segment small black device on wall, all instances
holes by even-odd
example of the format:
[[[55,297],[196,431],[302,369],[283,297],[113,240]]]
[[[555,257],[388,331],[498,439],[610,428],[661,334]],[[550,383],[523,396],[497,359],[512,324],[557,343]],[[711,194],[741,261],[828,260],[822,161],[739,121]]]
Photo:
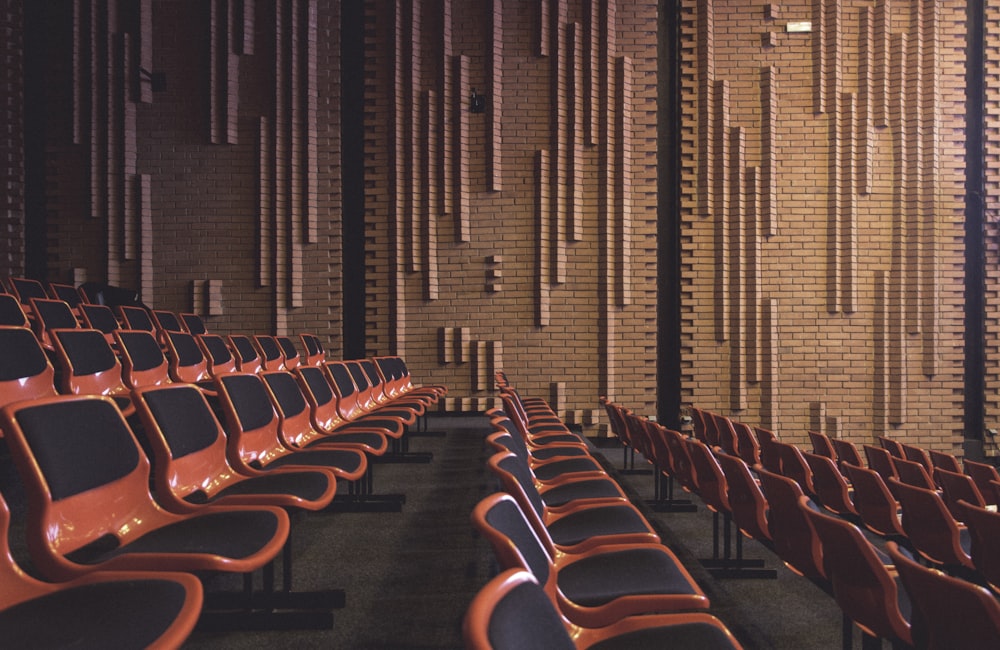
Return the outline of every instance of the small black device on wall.
[[[470,113],[484,113],[486,109],[486,99],[485,95],[477,93],[476,89],[473,87],[470,99]]]

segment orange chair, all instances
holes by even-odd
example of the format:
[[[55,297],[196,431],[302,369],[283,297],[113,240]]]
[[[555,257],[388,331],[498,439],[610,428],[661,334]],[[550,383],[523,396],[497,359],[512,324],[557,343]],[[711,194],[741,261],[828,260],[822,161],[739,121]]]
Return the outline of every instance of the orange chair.
[[[867,635],[913,646],[909,619],[900,606],[900,588],[890,571],[870,543],[856,526],[842,519],[812,508],[804,496],[799,502],[799,506],[814,528],[821,545],[824,569],[829,580],[834,598],[846,616]]]
[[[239,372],[250,373],[259,373],[263,368],[263,364],[259,352],[253,343],[251,338],[246,335],[229,335],[228,340],[229,346],[236,361],[236,367]]]
[[[814,527],[799,506],[800,500],[804,495],[798,483],[785,476],[761,469],[758,473],[761,490],[767,500],[769,511],[768,525],[773,541],[773,550],[789,569],[808,578],[818,585],[825,587],[827,578],[823,565],[821,548]]]
[[[768,504],[765,497],[746,462],[741,459],[725,455],[718,455],[717,460],[724,474],[728,488],[728,497],[733,521],[744,535],[759,542],[769,548],[773,549],[773,541],[768,523]]]
[[[31,304],[31,299],[48,299],[49,295],[41,282],[33,279],[21,277],[8,277],[7,283],[10,293],[16,297],[22,305],[29,318],[33,318],[34,315]]]
[[[87,304],[81,304],[80,309],[83,321],[83,327],[100,331],[105,337],[109,344],[114,345],[115,341],[113,333],[117,330],[121,329],[120,323],[111,308],[105,305]]]
[[[900,442],[885,436],[877,436],[877,440],[881,449],[885,449],[893,458],[905,458],[905,452]]]
[[[717,650],[739,650],[741,646],[724,624],[712,615],[701,613],[644,615],[629,617],[609,626],[598,628],[585,628],[571,623],[562,616],[543,588],[529,572],[518,569],[511,569],[498,575],[479,592],[470,604],[463,621],[463,639],[468,650],[569,650],[592,647],[669,647],[710,648]]]
[[[4,645],[13,648],[105,647],[110,648],[172,648],[180,646],[192,631],[199,618],[203,600],[202,584],[194,575],[183,573],[155,572],[95,572],[68,582],[43,582],[29,575],[14,560],[8,542],[10,513],[6,502],[0,497],[0,628]]]
[[[31,324],[21,304],[14,295],[4,293],[0,293],[0,325],[7,326],[30,328]]]
[[[51,351],[55,348],[52,341],[51,331],[55,329],[71,329],[80,327],[79,320],[68,304],[60,300],[31,298],[33,318],[32,323],[35,334],[44,349]]]
[[[202,390],[214,395],[215,391],[213,376],[209,370],[209,362],[194,336],[187,332],[163,331],[166,347],[166,354],[168,365],[168,373],[171,381],[196,385]]]
[[[832,442],[831,438],[825,434],[819,431],[809,430],[807,433],[812,446],[812,453],[817,455],[826,457],[834,460],[837,458],[835,449]]]
[[[156,332],[157,329],[150,313],[146,308],[133,305],[120,305],[115,308],[124,329],[135,330],[149,332]]]
[[[530,571],[567,618],[577,624],[600,628],[634,615],[709,608],[708,598],[673,553],[661,544],[633,544],[609,545],[581,554],[552,554],[544,541],[540,540],[513,497],[504,493],[497,493],[485,498],[473,509],[472,520],[475,527],[490,543],[502,569],[518,568]]]
[[[853,490],[852,501],[866,529],[886,539],[905,540],[906,536],[900,523],[898,502],[878,473],[871,469],[846,463],[842,466],[846,476],[850,480]]]
[[[812,472],[812,482],[815,492],[816,499],[823,507],[837,515],[859,521],[859,515],[853,503],[851,496],[851,488],[834,461],[829,457],[806,452],[801,452]]]
[[[237,364],[231,349],[222,336],[214,334],[202,334],[195,337],[203,352],[205,358],[208,362],[208,370],[212,378],[237,371]]]
[[[249,467],[234,468],[227,459],[227,438],[201,391],[188,383],[141,388],[136,391],[137,409],[144,426],[144,432],[154,453],[154,474],[157,500],[165,507],[177,513],[194,513],[205,504],[222,505],[267,505],[306,510],[321,510],[331,503],[336,492],[336,476],[330,471],[320,468],[305,470],[296,469],[265,472]]]
[[[109,398],[88,396],[58,396],[9,405],[1,411],[8,444],[25,486],[29,506],[26,535],[32,559],[43,574],[52,580],[68,580],[100,569],[127,570],[251,572],[267,564],[279,553],[289,534],[289,516],[279,508],[203,508],[191,516],[166,512],[149,494],[150,466],[119,410]],[[86,453],[97,448],[101,453]]]
[[[986,506],[985,500],[972,478],[965,474],[954,472],[938,467],[935,471],[936,481],[941,487],[941,493],[946,506],[956,521],[963,521],[964,509],[958,501],[964,501],[975,506],[982,507]]]
[[[968,528],[970,540],[970,555],[973,565],[978,573],[982,577],[995,593],[1000,594],[1000,514],[987,508],[960,501],[959,504],[963,511],[962,520]]]
[[[845,463],[849,463],[857,466],[864,467],[865,463],[862,458],[856,446],[852,442],[842,439],[832,437],[831,442],[835,449],[837,456],[837,463],[839,468]]]
[[[933,490],[937,488],[935,482],[922,463],[910,460],[906,458],[894,458],[893,463],[897,473],[897,477],[900,482],[926,489]]]
[[[274,370],[280,370],[285,368],[283,352],[275,337],[270,335],[254,335],[251,339],[258,352],[261,364],[261,371]]]
[[[601,499],[571,502],[563,506],[549,507],[543,502],[534,484],[534,479],[526,464],[514,454],[501,452],[491,457],[487,463],[491,472],[500,479],[505,491],[513,496],[540,537],[549,536],[558,551],[572,553],[585,552],[603,544],[620,543],[659,543],[660,539],[649,523],[633,504]]]
[[[929,456],[934,467],[939,468],[958,473],[962,472],[961,466],[957,458],[952,454],[935,450],[928,450]]]
[[[179,317],[184,326],[184,329],[196,337],[207,333],[207,327],[202,317],[198,314],[186,312],[180,312]]]
[[[65,394],[88,395],[104,395],[112,398],[126,416],[130,416],[135,410],[130,389],[123,381],[122,367],[113,350],[102,333],[92,329],[57,329],[52,332],[52,339],[55,345],[55,354],[59,362],[61,390]]]
[[[305,364],[310,366],[319,367],[326,361],[326,354],[323,346],[319,338],[313,334],[301,333],[300,338],[306,351],[306,356],[304,360]]]
[[[284,367],[288,370],[292,370],[300,364],[301,358],[299,351],[291,337],[283,335],[279,335],[274,338],[280,347],[284,360]]]
[[[876,472],[882,477],[883,481],[888,481],[889,478],[894,478],[898,476],[895,466],[893,455],[884,448],[865,444],[862,448],[866,458],[868,467]]]
[[[344,428],[345,421],[338,410],[336,396],[324,370],[314,366],[300,366],[294,373],[304,396],[309,404],[313,427],[327,435],[336,435],[338,441],[343,436],[349,436],[357,440],[365,440],[374,447],[387,448],[389,435],[383,429],[354,427],[349,430]],[[375,438],[381,438],[381,443],[375,443]]]
[[[760,456],[761,452],[759,442],[753,428],[749,425],[735,420],[732,424],[736,433],[737,441],[738,456],[751,467],[756,467],[761,464],[761,460]]]
[[[126,384],[133,390],[141,387],[155,385],[164,385],[172,382],[169,375],[169,364],[159,344],[151,331],[139,330],[119,330],[114,332],[116,346],[122,358],[123,378]]]
[[[45,352],[32,331],[23,327],[0,326],[0,406],[17,401],[57,395],[54,370]]]
[[[1000,474],[994,466],[989,464],[978,462],[965,458],[963,464],[964,468],[964,472],[972,478],[976,484],[987,505],[997,505],[998,501],[997,496],[991,485],[991,482],[1000,482]]]
[[[889,542],[886,547],[901,581],[909,595],[913,606],[912,625],[912,636],[915,647],[942,650],[957,648],[987,648],[995,646],[1000,636],[1000,604],[990,591],[974,583],[947,575],[937,570],[923,566],[904,554],[896,544]]]
[[[234,373],[221,376],[215,380],[219,395],[219,405],[222,411],[228,436],[228,455],[231,463],[241,472],[248,473],[254,470],[272,470],[291,467],[320,467],[328,469],[339,478],[355,482],[364,475],[367,465],[364,452],[346,447],[331,447],[297,451],[283,444],[280,429],[280,419],[266,385],[260,375],[253,373]]]
[[[943,499],[936,491],[904,483],[896,479],[890,479],[889,486],[899,500],[902,516],[902,527],[912,547],[926,560],[955,571],[970,570],[974,568],[970,555],[970,537],[966,527],[957,523],[945,505]]]

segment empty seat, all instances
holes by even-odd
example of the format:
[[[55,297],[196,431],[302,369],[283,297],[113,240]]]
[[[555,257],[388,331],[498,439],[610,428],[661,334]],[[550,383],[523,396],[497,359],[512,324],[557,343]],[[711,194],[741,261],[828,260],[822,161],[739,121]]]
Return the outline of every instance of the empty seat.
[[[199,618],[203,600],[202,585],[196,576],[186,573],[122,571],[112,572],[97,572],[66,582],[43,582],[29,575],[14,560],[8,544],[10,513],[5,501],[0,497],[0,589],[0,638],[6,648],[170,648],[180,646],[191,632]]]
[[[54,350],[54,344],[51,339],[51,331],[55,329],[68,329],[77,328],[80,324],[75,314],[66,302],[59,300],[31,298],[33,315],[33,329],[44,349]]]
[[[114,332],[121,329],[120,323],[111,308],[105,305],[87,304],[82,304],[80,307],[84,327],[101,331],[110,345],[115,343]]]
[[[114,332],[117,348],[122,357],[123,377],[126,384],[132,389],[153,385],[162,385],[171,383],[169,372],[169,364],[159,344],[151,331],[139,330],[119,330]]]
[[[52,332],[55,351],[61,370],[60,377],[61,391],[67,394],[88,395],[104,395],[112,398],[127,417],[134,412],[131,390],[123,381],[122,367],[118,358],[102,333],[92,329],[63,329]]]
[[[668,614],[636,616],[602,628],[584,628],[566,621],[543,589],[529,572],[518,569],[511,569],[498,575],[477,594],[468,609],[463,622],[463,635],[466,647],[473,650],[570,650],[589,647],[710,648],[714,650],[739,649],[740,645],[721,621],[706,613]]]
[[[0,406],[17,401],[55,395],[54,370],[48,358],[32,331],[23,327],[0,326]]]
[[[969,555],[970,543],[968,531],[965,526],[957,523],[945,505],[940,495],[934,490],[907,484],[895,479],[890,479],[889,486],[899,500],[902,515],[901,519],[902,527],[912,547],[926,560],[953,570],[972,569],[973,565]]]
[[[198,336],[207,333],[207,327],[202,317],[198,314],[186,312],[181,312],[179,316],[186,330],[194,336]]]

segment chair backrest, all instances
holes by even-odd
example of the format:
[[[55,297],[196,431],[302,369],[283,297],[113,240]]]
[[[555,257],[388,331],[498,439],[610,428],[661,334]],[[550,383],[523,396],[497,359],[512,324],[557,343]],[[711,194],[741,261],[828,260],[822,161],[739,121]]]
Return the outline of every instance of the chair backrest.
[[[301,361],[301,356],[297,347],[291,337],[284,335],[279,335],[274,338],[280,347],[284,360],[284,368],[291,370],[298,366]]]
[[[510,569],[499,574],[478,592],[469,607],[463,621],[463,636],[466,648],[473,650],[573,650],[577,647],[572,639],[560,613],[551,599],[530,573],[519,569]]]
[[[760,444],[752,427],[745,423],[733,420],[732,425],[736,434],[737,440],[737,449],[739,457],[751,467],[761,464],[761,455]]]
[[[228,337],[231,350],[236,361],[237,370],[244,373],[259,373],[262,369],[262,363],[259,352],[253,343],[250,337],[245,335],[231,335]]]
[[[898,503],[879,473],[874,470],[844,462],[842,467],[853,488],[853,503],[865,527],[876,534],[885,537],[905,538],[905,534],[900,524],[898,516]]]
[[[868,467],[875,471],[881,476],[884,481],[897,476],[893,456],[889,451],[881,447],[865,444],[862,448],[866,458]]]
[[[507,493],[495,493],[482,500],[473,510],[472,519],[473,525],[490,543],[501,569],[519,568],[527,570],[532,574],[552,597],[556,597],[555,569],[552,558],[544,543],[540,540],[515,499]]]
[[[831,457],[805,452],[801,452],[812,472],[812,482],[815,492],[816,498],[823,507],[840,516],[858,516],[857,511],[854,506],[850,494],[850,487],[834,461]]]
[[[84,325],[89,328],[98,330],[104,334],[109,344],[114,343],[114,339],[113,332],[121,328],[120,324],[112,309],[106,305],[90,304],[80,304],[80,309]]]
[[[149,465],[137,441],[114,402],[105,397],[83,396],[57,396],[11,405],[2,414],[3,426],[12,455],[24,483],[29,506],[26,536],[32,559],[46,577],[56,580],[69,579],[88,570],[84,565],[120,544],[124,545],[145,533],[148,527],[161,520],[163,514],[149,492]]]
[[[895,458],[904,458],[905,454],[902,446],[900,442],[885,436],[877,436],[877,440],[879,444],[880,448],[884,449],[888,452]]]
[[[780,459],[781,469],[781,474],[796,481],[805,494],[811,497],[816,493],[812,480],[812,472],[801,451],[798,447],[790,443],[775,441],[771,446]]]
[[[281,348],[274,336],[268,335],[254,335],[253,341],[259,353],[260,357],[262,370],[278,370],[284,368],[284,356]]]
[[[323,438],[324,434],[313,427],[310,406],[295,375],[286,370],[277,370],[260,373],[271,395],[280,419],[280,434],[283,442],[293,448],[302,448],[314,441]]]
[[[32,330],[22,327],[0,326],[0,406],[18,401],[56,395],[54,369]]]
[[[860,454],[856,446],[851,442],[843,439],[835,438],[831,438],[831,442],[835,449],[837,456],[838,467],[846,463],[850,463],[854,465],[864,467],[865,463]]]
[[[725,476],[728,487],[728,498],[733,520],[744,534],[759,541],[770,542],[772,539],[768,524],[768,502],[752,474],[746,462],[739,458],[722,454],[716,458]]]
[[[738,444],[737,435],[730,418],[714,414],[715,431],[717,436],[719,447],[726,453],[732,455],[738,455]]]
[[[958,502],[963,501],[981,507],[985,507],[986,502],[972,478],[965,474],[951,471],[938,467],[935,471],[937,482],[940,486],[945,504],[952,515],[958,521],[963,521],[964,509]]]
[[[117,309],[125,329],[153,332],[156,330],[156,326],[149,313],[144,307],[129,305],[119,305]]]
[[[968,474],[974,481],[979,489],[981,494],[988,505],[997,505],[997,496],[989,483],[993,481],[1000,481],[1000,474],[994,466],[989,464],[975,461],[965,458],[963,462],[964,473]]]
[[[175,312],[166,310],[153,310],[149,311],[160,340],[165,342],[166,337],[165,334],[173,332],[187,332],[187,330],[178,316]]]
[[[303,344],[306,354],[304,362],[308,365],[319,367],[326,359],[326,354],[323,346],[319,338],[315,335],[307,333],[301,333],[300,338]]]
[[[899,443],[904,453],[904,458],[912,462],[916,462],[922,465],[929,475],[933,472],[933,464],[929,455],[925,449],[916,445],[907,443]]]
[[[942,498],[936,491],[904,483],[896,479],[889,479],[889,486],[899,501],[901,508],[901,521],[903,529],[913,548],[924,558],[939,565],[974,568],[967,550],[962,547],[960,531],[956,521],[946,507]]]
[[[143,422],[143,429],[154,455],[157,498],[169,509],[182,512],[192,511],[197,503],[202,503],[230,485],[240,481],[240,477],[227,461],[227,441],[225,435],[201,391],[188,384],[175,384],[168,386],[154,386],[137,390],[137,410]]]
[[[194,336],[186,332],[164,330],[164,336],[170,377],[173,381],[195,384],[202,382],[208,382],[212,379],[212,375],[209,371],[209,362]]]
[[[709,508],[717,512],[729,513],[731,509],[728,500],[728,489],[725,477],[720,466],[712,452],[706,444],[694,438],[688,438],[687,443],[695,474],[695,479],[699,496]]]
[[[359,400],[359,393],[349,369],[341,362],[328,362],[323,364],[338,400],[338,408],[342,417],[348,421],[358,418],[366,413]]]
[[[49,297],[42,283],[34,279],[21,277],[8,277],[8,285],[12,294],[17,297],[19,301],[29,309],[31,299],[44,299]]]
[[[900,482],[928,489],[935,489],[936,485],[933,479],[922,464],[905,458],[894,458],[893,463],[897,472],[897,477]]]
[[[812,453],[817,455],[824,456],[831,459],[836,459],[836,452],[830,437],[821,432],[813,430],[808,430],[807,434],[810,440],[812,447]]]
[[[912,624],[912,636],[915,647],[936,649],[961,648],[986,648],[995,646],[1000,638],[1000,603],[990,591],[969,581],[950,576],[940,571],[923,566],[904,554],[894,542],[886,544],[886,549],[910,598],[913,607]]]
[[[219,402],[225,418],[226,429],[229,439],[229,458],[239,470],[241,462],[244,467],[260,469],[293,452],[280,442],[279,417],[265,384],[259,374],[242,372],[218,376],[215,381],[219,391]]]
[[[981,576],[996,590],[1000,590],[1000,513],[966,502],[960,502],[963,512],[962,520],[966,524],[970,539],[970,554],[973,565]]]
[[[130,403],[129,389],[123,381],[122,368],[117,356],[102,333],[93,329],[62,329],[53,331],[53,340],[55,344],[55,351],[61,367],[60,379],[63,393],[85,395],[107,395],[113,398],[120,398]]]
[[[664,443],[668,447],[675,478],[679,481],[684,488],[695,493],[697,489],[695,471],[688,446],[683,435],[677,431],[657,424],[656,428]]]
[[[76,316],[68,304],[60,300],[31,298],[31,302],[34,315],[33,326],[35,333],[43,347],[48,350],[52,350],[54,345],[51,339],[51,331],[55,329],[69,329],[79,327],[79,322]]]
[[[928,450],[929,456],[934,467],[939,468],[958,473],[962,472],[961,466],[957,458],[952,454],[935,450]]]
[[[207,333],[207,327],[204,321],[200,315],[193,313],[181,312],[179,316],[186,330],[193,335],[198,336]]]
[[[760,456],[762,466],[772,472],[780,473],[781,469],[780,458],[775,449],[773,443],[778,441],[777,435],[772,431],[768,429],[754,426],[754,431],[759,442],[760,446]]]
[[[25,327],[30,327],[30,322],[21,304],[14,295],[4,293],[0,293],[0,325],[6,326]]]
[[[310,406],[314,426],[322,432],[331,432],[343,425],[345,421],[337,408],[337,397],[330,384],[325,371],[317,366],[303,365],[294,371],[302,391]]]
[[[237,364],[231,349],[221,335],[205,333],[196,337],[197,342],[201,348],[208,363],[208,371],[213,377],[237,371]]]
[[[118,349],[122,356],[123,376],[125,383],[133,389],[145,386],[171,384],[169,373],[169,364],[152,332],[143,330],[117,330],[114,334]]]
[[[823,562],[835,599],[845,614],[867,633],[873,636],[912,644],[909,621],[900,605],[900,589],[889,570],[883,563],[870,543],[856,526],[842,519],[811,508],[803,497],[798,504],[816,531],[822,547]]]
[[[799,501],[804,495],[798,483],[785,476],[761,469],[757,471],[761,489],[769,505],[769,529],[773,540],[775,552],[788,567],[795,572],[815,580],[822,580],[826,578],[822,560],[822,553],[816,532],[803,510],[799,506]]]
[[[48,292],[51,297],[66,302],[76,312],[78,307],[85,302],[84,297],[75,286],[68,284],[53,282],[48,282]]]

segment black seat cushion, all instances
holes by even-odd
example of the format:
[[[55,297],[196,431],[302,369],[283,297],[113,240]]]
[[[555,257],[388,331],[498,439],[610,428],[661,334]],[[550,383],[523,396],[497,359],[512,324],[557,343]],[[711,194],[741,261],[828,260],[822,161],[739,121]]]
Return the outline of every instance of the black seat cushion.
[[[696,595],[698,592],[670,555],[655,546],[647,549],[632,549],[597,554],[567,565],[560,570],[558,580],[560,590],[572,601],[581,605],[593,607],[603,605],[621,596],[648,594]]]

